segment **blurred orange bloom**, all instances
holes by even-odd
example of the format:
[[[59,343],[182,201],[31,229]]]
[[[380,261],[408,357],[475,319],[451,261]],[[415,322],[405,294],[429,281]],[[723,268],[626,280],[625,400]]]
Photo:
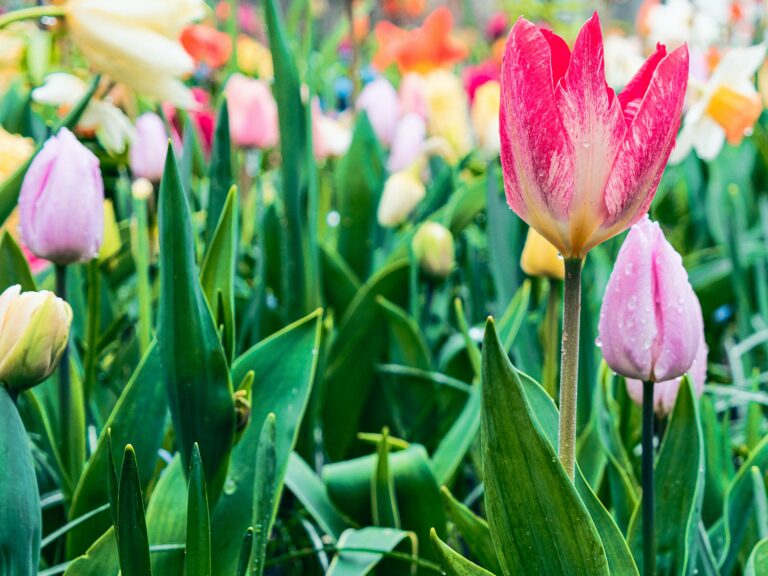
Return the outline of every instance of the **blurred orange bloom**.
[[[180,40],[183,47],[197,63],[203,63],[213,68],[217,68],[223,65],[228,61],[232,51],[232,42],[229,35],[210,26],[201,24],[186,26],[182,32]]]
[[[378,50],[373,60],[373,66],[381,71],[395,62],[401,73],[412,72],[422,73],[460,61],[468,55],[469,51],[467,45],[451,35],[453,24],[452,12],[444,5],[431,13],[424,21],[422,26],[411,30],[403,29],[387,21],[379,22],[374,30],[379,46]]]
[[[389,17],[397,17],[403,15],[412,18],[420,16],[424,11],[426,7],[426,3],[425,0],[384,0],[382,8],[385,15]]]

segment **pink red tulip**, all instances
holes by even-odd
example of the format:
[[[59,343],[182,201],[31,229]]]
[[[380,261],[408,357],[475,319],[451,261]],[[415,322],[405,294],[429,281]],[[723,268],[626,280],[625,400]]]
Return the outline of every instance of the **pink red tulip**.
[[[142,178],[159,183],[163,173],[168,143],[168,136],[162,119],[156,114],[149,112],[137,117],[135,137],[131,145],[129,157],[131,169],[135,177]]]
[[[501,155],[508,203],[517,214],[555,245],[565,258],[581,258],[592,248],[629,227],[647,212],[675,140],[688,79],[688,51],[685,45],[668,54],[661,44],[618,96],[606,84],[600,23],[596,13],[582,28],[571,51],[560,37],[521,18],[516,22],[507,40],[501,75],[502,96],[500,118]]]
[[[103,239],[104,215],[103,207],[104,195],[99,162],[95,155],[79,142],[73,134],[65,128],[48,140],[31,164],[25,176],[19,198],[21,235],[23,241],[35,256],[61,264],[90,260],[97,255]]]
[[[252,79],[238,73],[231,76],[226,87],[226,93],[228,105],[230,132],[232,140],[238,146],[264,149],[273,147],[277,144],[279,137],[278,116],[277,105],[267,83],[262,80]]]
[[[365,86],[361,92],[356,103],[357,110],[362,110],[366,112],[376,134],[378,138],[384,145],[389,146],[392,142],[400,113],[400,104],[398,95],[393,86],[384,78],[377,78]]]
[[[680,377],[690,370],[702,344],[703,322],[700,304],[690,284],[680,256],[665,238],[659,225],[646,218],[632,227],[620,250],[605,292],[599,322],[599,335],[603,356],[611,369],[625,377],[644,381],[665,382]]]

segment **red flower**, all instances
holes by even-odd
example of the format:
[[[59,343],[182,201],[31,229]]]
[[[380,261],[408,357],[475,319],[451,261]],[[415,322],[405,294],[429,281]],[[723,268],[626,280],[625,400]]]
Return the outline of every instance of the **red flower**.
[[[183,29],[180,40],[183,47],[197,63],[203,63],[212,68],[218,68],[227,63],[232,51],[232,42],[229,35],[210,26],[199,24],[194,24]]]

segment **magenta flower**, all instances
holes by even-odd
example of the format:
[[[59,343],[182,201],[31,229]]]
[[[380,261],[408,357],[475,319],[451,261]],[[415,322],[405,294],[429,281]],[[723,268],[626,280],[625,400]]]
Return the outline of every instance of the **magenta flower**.
[[[21,236],[23,241],[34,255],[61,264],[88,261],[97,255],[103,239],[104,199],[103,185],[98,158],[79,142],[69,130],[62,128],[57,135],[49,138],[28,169],[24,179],[19,199]]]
[[[135,178],[143,178],[155,182],[159,182],[163,174],[168,143],[168,136],[163,121],[157,114],[149,112],[138,117],[136,121],[136,135],[131,145],[129,157],[131,169]]]
[[[378,138],[384,145],[389,146],[392,142],[400,114],[400,102],[398,94],[392,85],[385,78],[379,77],[365,86],[358,97],[356,107],[358,111],[365,111]]]
[[[500,123],[501,153],[508,204],[518,215],[555,245],[565,258],[581,258],[592,248],[629,227],[647,212],[675,140],[688,79],[688,51],[685,45],[668,54],[661,44],[618,96],[606,83],[603,53],[603,40],[598,16],[596,12],[582,28],[571,52],[562,38],[521,18],[515,24],[508,38],[502,65]]]
[[[702,345],[703,321],[699,302],[690,284],[680,256],[666,240],[659,225],[645,218],[631,229],[621,248],[609,280],[603,300],[598,329],[603,356],[611,369],[625,377],[644,381],[665,382],[680,377],[689,371]]]

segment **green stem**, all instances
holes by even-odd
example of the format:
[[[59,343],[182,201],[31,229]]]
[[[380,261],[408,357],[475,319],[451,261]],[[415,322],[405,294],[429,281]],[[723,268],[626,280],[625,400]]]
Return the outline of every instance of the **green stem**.
[[[544,324],[544,342],[545,354],[542,378],[542,384],[545,389],[554,400],[557,396],[557,352],[559,309],[559,299],[560,295],[559,282],[553,279],[549,279],[548,282],[549,289]]]
[[[88,263],[88,323],[86,329],[87,352],[85,363],[84,391],[87,407],[96,378],[97,340],[98,341],[100,318],[100,281],[98,260],[95,259]]]
[[[147,217],[147,199],[133,194],[133,212],[134,220],[131,228],[132,236],[133,254],[135,262],[137,278],[138,315],[138,338],[140,350],[142,354],[146,351],[151,342],[152,319],[151,314],[151,290],[149,274],[150,255],[148,222]]]
[[[564,286],[560,392],[559,453],[561,462],[571,480],[575,477],[578,371],[581,299],[581,280],[582,258],[565,259],[565,282]]]
[[[644,381],[643,386],[642,425],[642,481],[643,547],[643,576],[654,576],[656,571],[655,523],[654,514],[655,510],[654,485],[654,385],[653,381]]]
[[[0,17],[0,29],[1,29],[13,23],[26,20],[37,19],[45,17],[63,17],[66,13],[66,6],[56,6],[46,5],[44,6],[38,6],[12,11]]]
[[[70,416],[72,409],[72,396],[70,376],[69,353],[69,342],[67,342],[62,353],[58,370],[59,376],[58,398],[59,400],[59,422],[60,438],[62,441],[70,436]],[[55,273],[56,293],[61,299],[66,301],[67,295],[66,285],[67,265],[55,264]]]

